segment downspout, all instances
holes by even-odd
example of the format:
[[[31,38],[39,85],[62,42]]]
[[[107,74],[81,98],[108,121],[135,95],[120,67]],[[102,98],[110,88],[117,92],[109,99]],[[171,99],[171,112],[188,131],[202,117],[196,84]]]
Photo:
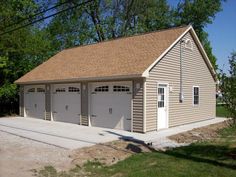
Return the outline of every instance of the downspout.
[[[185,40],[181,40],[180,43],[180,89],[179,98],[179,102],[182,103],[184,99],[183,90],[183,70],[182,66],[183,68],[182,63],[182,43],[185,43]]]

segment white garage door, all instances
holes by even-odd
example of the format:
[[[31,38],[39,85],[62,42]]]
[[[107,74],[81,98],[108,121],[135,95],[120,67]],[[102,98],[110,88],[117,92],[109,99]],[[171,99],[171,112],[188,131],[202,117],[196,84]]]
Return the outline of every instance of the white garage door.
[[[53,119],[54,121],[58,121],[72,123],[78,124],[80,123],[81,105],[81,95],[80,84],[57,84],[53,86],[52,103],[52,107]]]
[[[95,83],[91,84],[90,109],[90,114],[91,122],[92,126],[103,127],[109,128],[120,129],[130,131],[131,129],[131,110],[132,88],[132,82],[109,82],[103,83],[105,82],[101,83]]]
[[[40,85],[37,85],[33,86],[25,86],[24,96],[25,108],[26,115],[27,117],[31,117],[35,118],[44,119],[45,117],[45,86]]]

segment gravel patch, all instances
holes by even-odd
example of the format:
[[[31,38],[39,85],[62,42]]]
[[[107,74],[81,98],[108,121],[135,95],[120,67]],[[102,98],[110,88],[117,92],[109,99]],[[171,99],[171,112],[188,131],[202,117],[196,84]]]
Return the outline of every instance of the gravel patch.
[[[44,166],[50,165],[54,166],[58,171],[63,170],[71,168],[71,163],[72,159],[69,157],[70,151],[68,150],[53,146],[35,141],[17,136],[1,131],[0,132],[0,177],[13,177],[17,176],[20,177],[28,177],[33,175],[34,169],[38,169]]]

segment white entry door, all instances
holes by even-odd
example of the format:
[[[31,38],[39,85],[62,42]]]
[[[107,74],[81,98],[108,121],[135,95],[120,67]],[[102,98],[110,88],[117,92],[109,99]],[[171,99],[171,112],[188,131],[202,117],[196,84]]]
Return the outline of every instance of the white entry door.
[[[101,127],[111,128],[116,129],[120,129],[130,131],[131,129],[131,111],[132,89],[132,82],[103,82],[99,83],[95,83],[91,84],[90,106],[90,116],[91,124],[92,126]]]
[[[81,95],[80,84],[55,84],[53,87],[52,102],[52,106],[53,120],[56,121],[79,124],[80,123],[81,105]]]
[[[45,86],[41,85],[35,85],[31,86],[25,86],[24,93],[25,108],[25,112],[27,117],[31,117],[40,119],[44,119],[45,117]]]
[[[168,100],[167,102],[168,96],[168,92],[167,88],[168,88],[166,84],[159,84],[158,87],[158,106],[157,104],[158,110],[158,129],[168,128]]]

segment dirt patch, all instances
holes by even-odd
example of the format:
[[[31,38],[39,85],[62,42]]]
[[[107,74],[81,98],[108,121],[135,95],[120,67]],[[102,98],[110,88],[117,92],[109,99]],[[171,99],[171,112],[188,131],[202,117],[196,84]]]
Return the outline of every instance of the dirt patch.
[[[168,137],[170,139],[175,141],[179,143],[190,143],[202,141],[207,140],[214,138],[217,138],[219,135],[219,130],[224,128],[228,126],[229,125],[227,121],[225,121],[220,123],[219,123],[203,127],[199,128],[195,128],[195,129],[185,132],[181,133]]]
[[[133,154],[138,153],[145,152],[149,152],[152,150],[146,146],[146,145],[129,141],[119,140],[112,142],[94,145],[95,146],[87,147],[75,150],[73,152],[69,157],[73,159],[72,163],[75,164],[82,165],[88,161],[97,161],[105,165],[111,165],[117,163],[117,162],[125,159]]]

